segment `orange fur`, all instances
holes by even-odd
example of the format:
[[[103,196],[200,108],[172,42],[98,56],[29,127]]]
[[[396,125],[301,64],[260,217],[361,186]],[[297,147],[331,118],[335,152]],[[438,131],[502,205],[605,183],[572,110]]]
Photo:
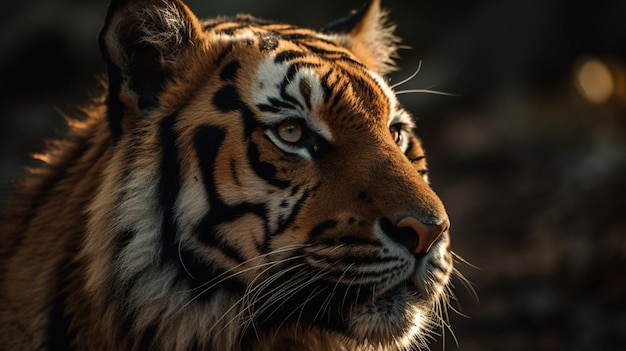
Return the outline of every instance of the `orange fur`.
[[[424,176],[426,165],[421,143],[413,133],[413,123],[381,76],[391,70],[396,41],[376,0],[361,11],[328,27],[323,33],[245,16],[200,21],[178,0],[113,0],[99,40],[110,71],[107,95],[96,102],[83,123],[73,123],[67,139],[56,144],[42,157],[49,163],[23,182],[4,213],[0,225],[0,350],[346,350],[403,349],[421,345],[437,319],[435,307],[444,297],[452,269],[446,210]],[[287,122],[300,136],[296,141],[284,140],[278,130]]]

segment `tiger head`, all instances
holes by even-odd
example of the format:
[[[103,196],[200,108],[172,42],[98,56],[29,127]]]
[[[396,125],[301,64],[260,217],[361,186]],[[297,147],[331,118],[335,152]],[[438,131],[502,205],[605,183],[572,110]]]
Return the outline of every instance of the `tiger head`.
[[[392,70],[397,41],[377,0],[372,0],[361,10],[318,31],[261,20],[246,15],[200,21],[178,0],[113,1],[99,41],[110,72],[107,114],[112,146],[101,188],[92,203],[84,256],[91,264],[87,285],[92,293],[123,299],[114,315],[126,325],[134,326],[117,336],[144,340],[150,326],[159,343],[181,349],[182,340],[217,349],[279,349],[288,345],[336,344],[349,349],[405,349],[421,343],[435,324],[437,306],[444,299],[452,268],[446,209],[428,183],[424,153],[410,114],[402,108],[383,76]]]

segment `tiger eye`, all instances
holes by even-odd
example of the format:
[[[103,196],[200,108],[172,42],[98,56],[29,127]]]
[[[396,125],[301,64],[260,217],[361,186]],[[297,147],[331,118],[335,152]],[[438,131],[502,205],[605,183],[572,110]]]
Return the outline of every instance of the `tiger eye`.
[[[297,121],[293,120],[290,120],[283,122],[277,127],[276,131],[278,136],[284,141],[290,143],[297,143],[302,139],[303,135],[303,128],[301,124]]]
[[[396,144],[400,143],[402,135],[401,132],[401,128],[395,125],[394,125],[390,127],[390,131],[392,138]]]

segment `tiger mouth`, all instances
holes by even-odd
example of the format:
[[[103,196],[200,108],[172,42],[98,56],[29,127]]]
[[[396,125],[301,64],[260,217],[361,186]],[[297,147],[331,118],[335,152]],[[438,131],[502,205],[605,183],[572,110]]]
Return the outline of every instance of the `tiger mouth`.
[[[397,319],[405,316],[408,311],[416,304],[421,303],[425,303],[427,299],[419,292],[419,289],[409,282],[404,282],[390,288],[378,294],[374,294],[371,298],[356,305],[354,310],[354,314],[369,316],[379,319]]]
[[[392,288],[385,291],[385,292],[374,297],[372,303],[368,304],[370,308],[376,309],[372,312],[374,313],[387,312],[397,307],[401,302],[405,302],[406,299],[402,298],[405,294],[411,290],[404,284],[400,285]]]
[[[306,289],[295,295],[287,298],[282,303],[276,302],[276,309],[272,309],[272,317],[278,317],[282,311],[289,313],[288,320],[297,315],[298,322],[305,322],[323,327],[326,321],[331,329],[342,329],[341,325],[348,323],[356,316],[360,318],[368,316],[384,319],[388,317],[392,319],[405,314],[414,304],[425,303],[429,299],[423,295],[412,279],[408,279],[387,288],[374,290],[371,286],[352,286],[342,289],[330,290],[333,284],[327,283],[326,289]],[[297,307],[299,313],[293,313],[293,307]],[[325,293],[316,294],[321,291]]]
[[[385,349],[406,349],[415,344],[420,334],[425,332],[423,327],[428,323],[429,313],[434,296],[425,295],[409,280],[388,289],[355,307],[347,322],[348,328],[344,334],[358,344],[379,344]]]
[[[372,315],[379,317],[384,316],[392,317],[403,314],[412,304],[424,300],[419,293],[417,289],[406,283],[402,283],[388,289],[381,293],[374,294],[366,300],[355,304],[352,312],[357,314]]]
[[[282,300],[258,301],[265,313],[256,314],[260,329],[272,330],[281,334],[287,334],[295,328],[301,333],[307,330],[330,335],[340,335],[343,340],[349,340],[354,345],[378,344],[393,348],[404,349],[404,343],[412,344],[425,331],[424,327],[429,323],[432,307],[447,281],[431,271],[433,263],[439,261],[432,257],[419,257],[404,274],[399,270],[394,272],[402,276],[384,278],[378,275],[377,279],[389,279],[384,281],[350,284],[351,279],[360,276],[343,274],[335,279],[321,279],[314,282],[303,281],[303,286],[294,287],[290,282],[297,279],[289,275],[282,276],[264,289],[258,296],[264,296],[266,292],[284,291]],[[448,270],[442,269],[441,273],[445,274]],[[425,274],[431,277],[426,279]],[[427,265],[424,260],[429,260]]]

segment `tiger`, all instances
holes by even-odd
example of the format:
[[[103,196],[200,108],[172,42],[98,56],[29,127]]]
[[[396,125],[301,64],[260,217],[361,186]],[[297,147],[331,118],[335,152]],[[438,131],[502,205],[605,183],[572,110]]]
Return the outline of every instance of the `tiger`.
[[[256,18],[245,14],[201,20],[180,0],[112,0],[98,39],[107,70],[102,94],[87,105],[84,116],[69,119],[67,135],[49,145],[37,158],[45,162],[21,182],[2,214],[0,268],[0,350],[235,350],[413,350],[425,348],[443,324],[442,307],[450,297],[454,270],[449,232],[450,222],[445,207],[429,183],[425,153],[416,132],[415,118],[401,106],[387,77],[396,67],[399,43],[385,9],[375,0],[318,30]]]

